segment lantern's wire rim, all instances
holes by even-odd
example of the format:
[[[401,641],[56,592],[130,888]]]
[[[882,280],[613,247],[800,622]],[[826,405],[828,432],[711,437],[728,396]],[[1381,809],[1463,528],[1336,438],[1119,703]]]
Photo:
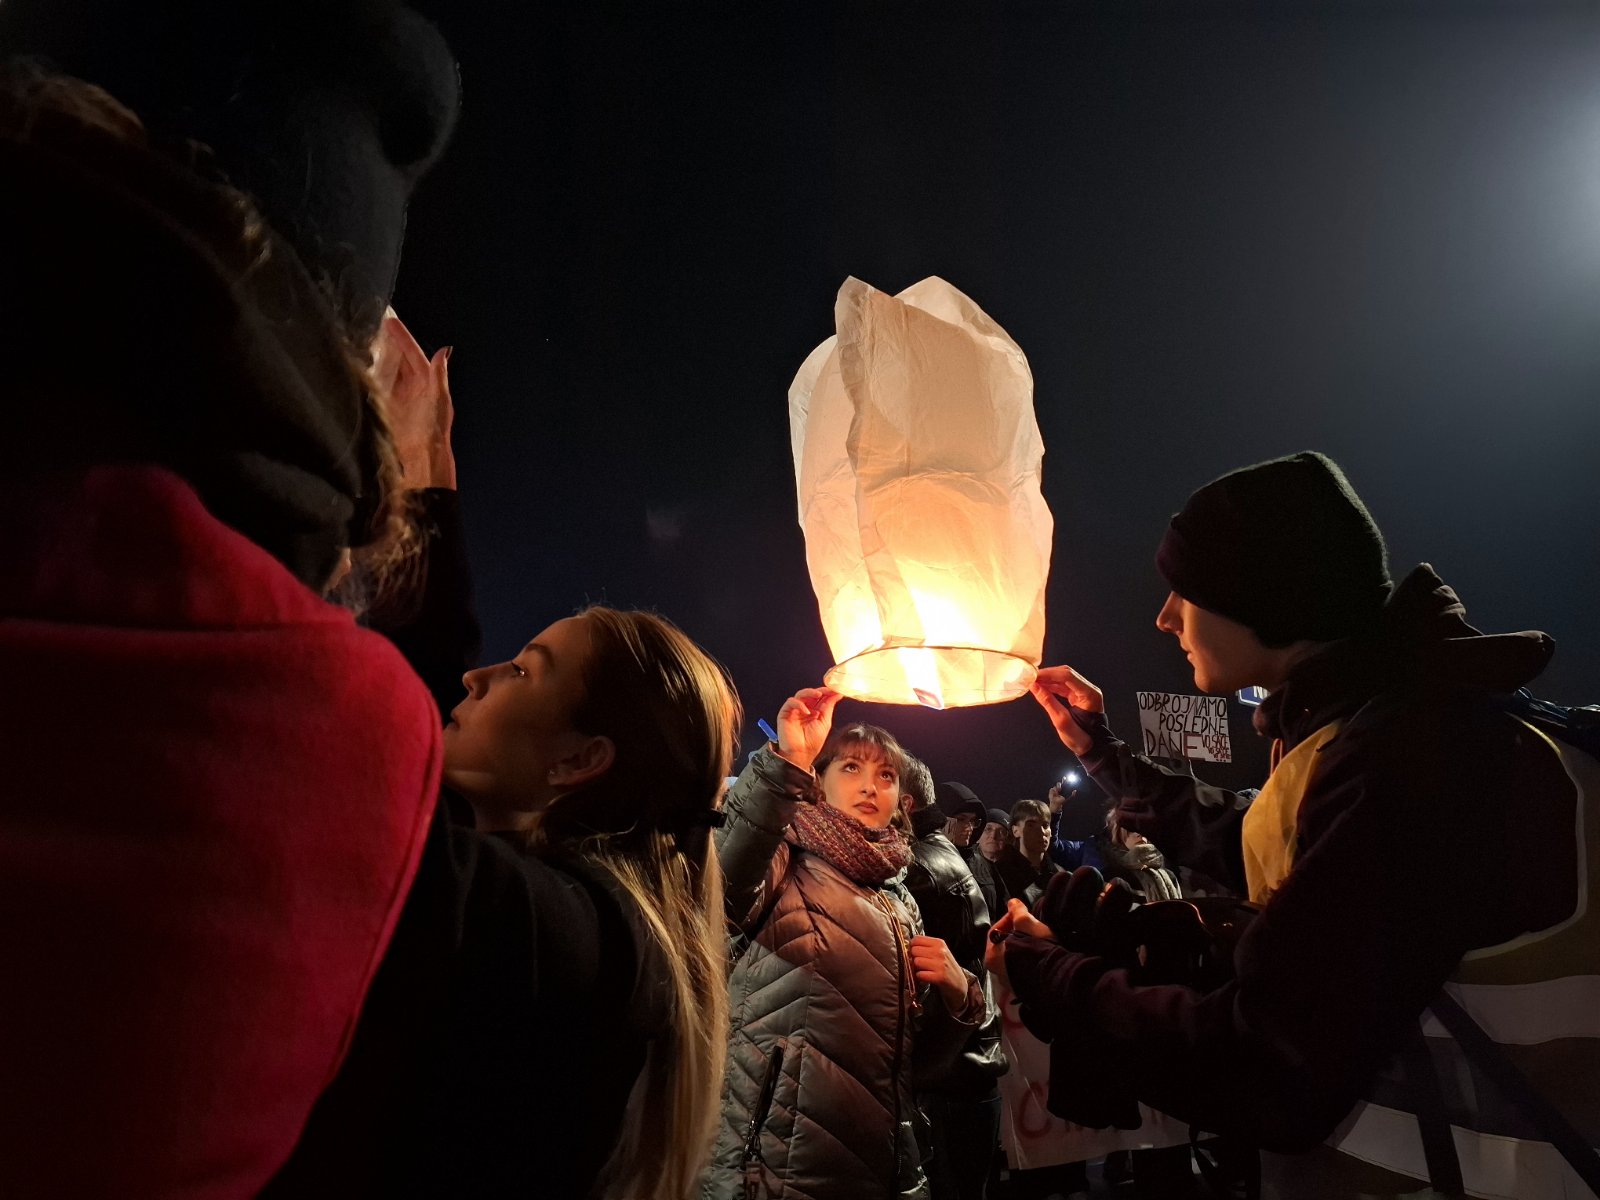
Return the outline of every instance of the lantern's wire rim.
[[[881,679],[874,679],[869,671],[860,686],[850,687],[841,676],[851,675],[851,665],[870,658],[902,650],[924,650],[974,655],[985,659],[1007,661],[1022,665],[1027,673],[1003,688],[1003,694],[991,694],[987,688],[976,691],[960,689],[957,697],[939,693],[935,704],[917,694],[916,702],[937,709],[973,707],[1012,701],[1026,695],[1040,667],[1034,660],[1010,651],[977,646],[900,642],[875,647],[855,654],[833,665],[824,675],[825,685],[850,698],[870,703],[911,704],[911,700],[900,697],[898,688],[887,694],[880,692]]]
[[[1014,652],[985,647],[948,644],[933,644],[913,642],[904,642],[877,646],[857,653],[834,664],[833,669],[839,669],[859,659],[893,650],[908,649],[921,649],[937,651],[961,651],[1014,659],[1028,665],[1036,671],[1040,669],[1040,663]]]

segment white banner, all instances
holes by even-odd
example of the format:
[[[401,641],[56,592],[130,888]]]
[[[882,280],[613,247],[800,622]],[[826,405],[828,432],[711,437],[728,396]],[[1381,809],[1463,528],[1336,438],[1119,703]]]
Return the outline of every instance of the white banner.
[[[997,1002],[1001,1004],[1004,1045],[1011,1067],[998,1081],[1003,1103],[1001,1136],[1008,1163],[1014,1171],[1096,1159],[1114,1152],[1185,1144],[1190,1140],[1186,1125],[1141,1104],[1142,1125],[1136,1130],[1097,1130],[1073,1124],[1050,1114],[1045,1106],[1048,1092],[1049,1048],[1028,1032],[1018,1017],[1008,989],[997,978],[993,982]],[[1084,1087],[1097,1086],[1093,1080],[1084,1080]]]

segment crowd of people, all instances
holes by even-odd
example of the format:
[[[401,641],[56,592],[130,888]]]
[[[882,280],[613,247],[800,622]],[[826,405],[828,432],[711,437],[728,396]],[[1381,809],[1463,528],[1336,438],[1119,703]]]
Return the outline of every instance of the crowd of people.
[[[1049,1045],[1049,1110],[1086,1128],[1136,1127],[1141,1103],[1185,1122],[1211,1151],[1136,1150],[1131,1167],[1140,1196],[1198,1195],[1200,1187],[1291,1200],[1428,1195],[1574,1197],[1600,1162],[1600,922],[1587,883],[1600,867],[1600,775],[1592,756],[1507,705],[1554,651],[1544,634],[1482,635],[1430,566],[1393,582],[1381,533],[1337,464],[1308,452],[1230,472],[1189,496],[1161,540],[1156,563],[1169,595],[1157,618],[1209,694],[1268,688],[1256,725],[1275,747],[1262,791],[1226,792],[1139,754],[1109,729],[1101,690],[1068,665],[1041,668],[1031,695],[1096,789],[1048,788],[1003,810],[936,774],[882,726],[834,719],[837,692],[799,687],[730,787],[742,726],[735,682],[690,636],[659,615],[592,606],[541,629],[507,662],[474,667],[478,637],[454,491],[447,352],[428,357],[387,305],[400,245],[404,198],[447,139],[456,97],[443,41],[413,13],[379,4],[390,23],[365,44],[412,68],[352,73],[372,104],[341,108],[321,153],[381,166],[283,181],[281,147],[256,124],[219,124],[208,148],[162,124],[173,112],[27,62],[0,71],[0,300],[15,409],[0,550],[0,673],[12,780],[0,808],[0,1194],[9,1197],[604,1197],[619,1200],[978,1200],[999,1195],[1005,1021]],[[1004,1174],[1016,1200],[1089,1191],[1082,1163]],[[1187,871],[1238,897],[1224,938],[1185,885]]]

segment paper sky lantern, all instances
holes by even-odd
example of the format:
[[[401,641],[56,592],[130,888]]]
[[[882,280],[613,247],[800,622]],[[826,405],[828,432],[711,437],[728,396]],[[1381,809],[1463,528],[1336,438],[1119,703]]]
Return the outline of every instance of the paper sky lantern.
[[[1020,696],[1034,679],[1042,650],[1045,592],[1054,522],[1039,489],[1043,448],[1032,405],[1032,378],[1025,357],[1011,338],[968,297],[941,279],[929,277],[894,297],[850,277],[837,295],[836,333],[805,359],[790,390],[791,431],[808,565],[835,665],[824,678],[828,686],[857,699],[943,708],[999,702]]]

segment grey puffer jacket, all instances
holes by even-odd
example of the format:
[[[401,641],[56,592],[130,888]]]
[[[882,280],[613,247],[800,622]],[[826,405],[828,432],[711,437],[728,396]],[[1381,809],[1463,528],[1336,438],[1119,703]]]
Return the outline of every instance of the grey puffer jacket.
[[[794,805],[813,798],[815,777],[783,760],[768,747],[758,751],[730,793],[716,843],[726,878],[728,912],[740,929],[730,980],[731,1030],[721,1125],[702,1188],[702,1200],[742,1200],[747,1169],[761,1179],[763,1200],[885,1200],[890,1197],[926,1198],[911,1082],[914,1057],[918,1068],[947,1069],[983,1015],[982,994],[973,980],[961,1014],[950,1014],[940,994],[925,988],[918,1012],[910,1002],[917,994],[900,943],[922,932],[915,902],[898,879],[878,889],[856,884],[828,862],[785,839]],[[774,1048],[781,1052],[775,1091],[765,1114],[755,1113]],[[746,1147],[753,1119],[760,1122],[758,1157],[746,1162]]]

